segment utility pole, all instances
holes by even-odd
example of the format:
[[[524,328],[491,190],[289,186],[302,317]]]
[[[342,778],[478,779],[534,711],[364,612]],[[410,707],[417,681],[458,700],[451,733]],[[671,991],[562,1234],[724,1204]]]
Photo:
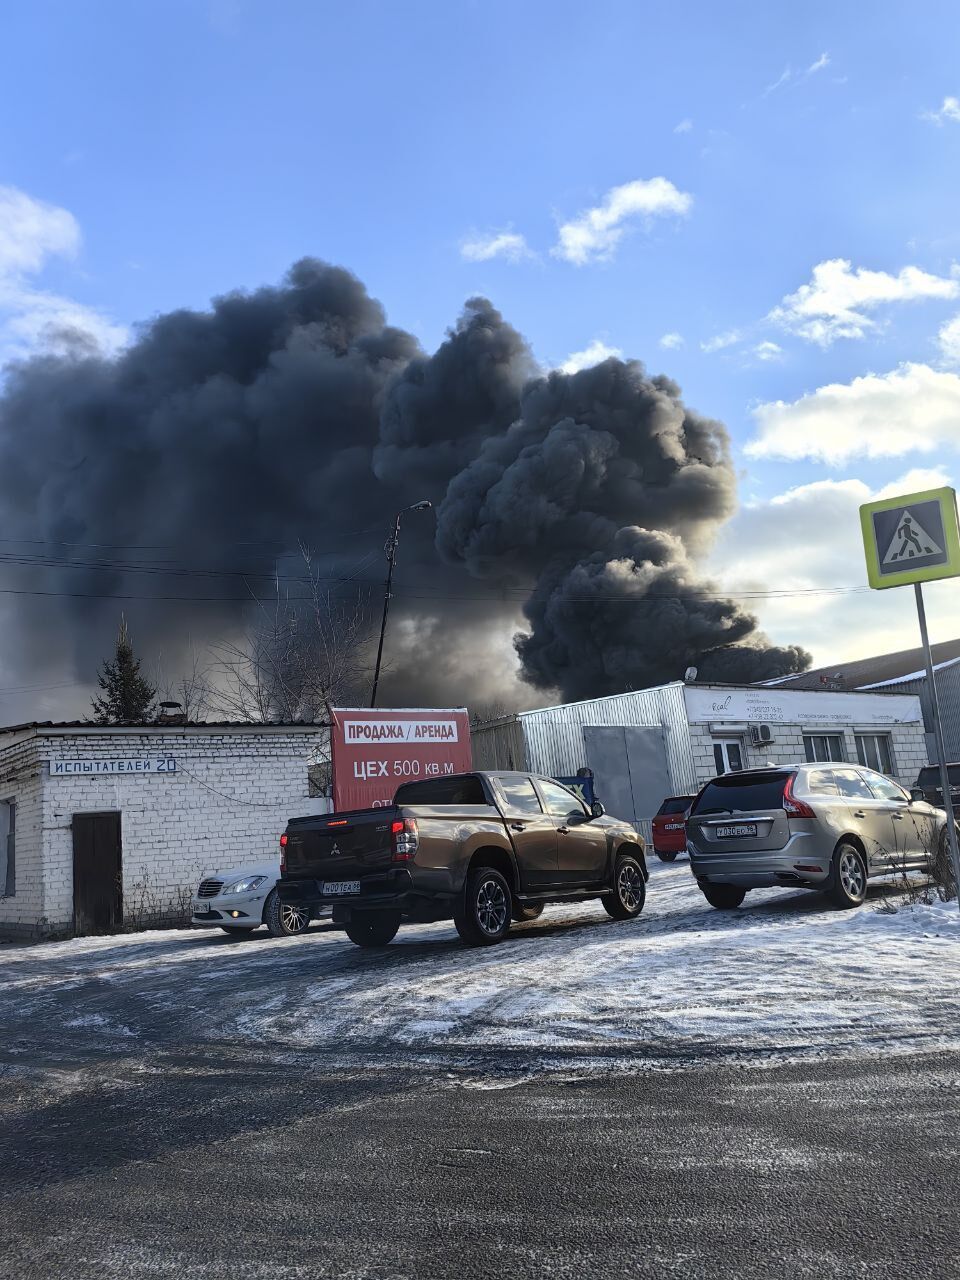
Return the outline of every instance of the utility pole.
[[[433,504],[428,500],[423,500],[397,512],[392,533],[385,546],[388,562],[388,572],[385,584],[385,592],[377,656],[370,703],[371,708],[375,707],[377,696],[389,607],[392,594],[392,584],[397,552],[401,519],[405,511],[418,511],[430,509]]]

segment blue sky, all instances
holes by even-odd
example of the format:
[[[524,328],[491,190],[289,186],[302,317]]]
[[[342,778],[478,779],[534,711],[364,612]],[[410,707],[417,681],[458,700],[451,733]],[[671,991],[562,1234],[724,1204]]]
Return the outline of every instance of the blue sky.
[[[742,469],[742,511],[721,540],[712,565],[725,582],[848,585],[864,582],[852,513],[859,500],[903,480],[951,479],[960,427],[960,332],[946,329],[960,311],[960,63],[960,10],[955,3],[767,4],[501,3],[332,4],[250,0],[73,3],[39,0],[4,9],[0,59],[0,185],[67,212],[74,221],[0,291],[8,345],[33,341],[23,295],[82,306],[106,342],[151,314],[277,279],[295,258],[311,253],[354,269],[397,322],[432,350],[471,293],[486,293],[551,366],[597,342],[674,376],[690,404],[728,424]],[[824,607],[771,605],[762,616],[775,639],[807,641],[821,660],[916,641],[910,617],[886,596]],[[561,227],[610,206],[610,193],[631,183],[654,211],[625,216],[580,265],[557,254]],[[952,583],[931,592],[934,632],[956,635],[960,619]],[[464,244],[489,245],[506,234],[515,253],[468,260]],[[655,178],[676,194],[655,209]]]

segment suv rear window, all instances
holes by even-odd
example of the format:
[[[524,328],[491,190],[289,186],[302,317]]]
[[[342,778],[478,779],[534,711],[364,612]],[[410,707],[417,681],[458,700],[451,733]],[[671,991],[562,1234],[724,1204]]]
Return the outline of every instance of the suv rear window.
[[[665,799],[660,808],[657,812],[657,816],[671,814],[675,814],[684,812],[690,804],[693,797],[687,796],[673,797]]]
[[[921,768],[917,784],[920,788],[939,788],[940,783],[939,766],[928,766]],[[951,764],[947,765],[948,777],[951,787],[960,785],[960,764]]]
[[[742,772],[722,776],[707,784],[695,803],[693,810],[694,814],[707,814],[713,812],[751,812],[782,808],[784,786],[791,773],[780,771],[748,774]]]
[[[394,805],[401,806],[484,805],[489,803],[480,778],[474,775],[458,775],[451,777],[415,782],[401,785],[395,794]]]

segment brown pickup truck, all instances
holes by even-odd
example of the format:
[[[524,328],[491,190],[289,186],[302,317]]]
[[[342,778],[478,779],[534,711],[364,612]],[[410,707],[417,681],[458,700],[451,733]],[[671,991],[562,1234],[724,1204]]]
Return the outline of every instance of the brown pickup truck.
[[[599,802],[589,810],[577,796],[552,779],[525,773],[505,772],[460,774],[404,784],[397,791],[393,806],[292,819],[281,839],[282,861],[277,891],[280,901],[316,912],[332,906],[333,918],[358,946],[379,947],[390,943],[402,922],[426,922],[452,918],[462,939],[469,945],[495,944],[505,936],[512,921],[534,920],[546,904],[599,898],[611,918],[625,920],[640,915],[648,877],[642,840],[630,825],[606,816]]]

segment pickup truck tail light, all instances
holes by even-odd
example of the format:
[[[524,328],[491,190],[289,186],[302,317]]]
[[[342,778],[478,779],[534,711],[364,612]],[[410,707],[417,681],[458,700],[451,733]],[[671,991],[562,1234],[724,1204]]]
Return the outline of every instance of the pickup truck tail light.
[[[280,837],[279,843],[280,845],[280,865],[281,875],[286,869],[286,848],[288,841],[288,837],[286,833],[283,833]]]
[[[415,858],[419,843],[418,827],[415,819],[393,820],[391,827],[392,861],[396,863],[403,863],[411,861]]]

